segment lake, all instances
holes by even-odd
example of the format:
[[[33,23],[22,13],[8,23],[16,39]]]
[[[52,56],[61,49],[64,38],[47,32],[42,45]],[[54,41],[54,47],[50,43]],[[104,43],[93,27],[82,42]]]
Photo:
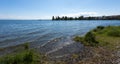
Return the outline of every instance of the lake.
[[[31,47],[40,47],[48,45],[48,44],[52,46],[49,47],[55,47],[53,48],[60,47],[61,47],[72,43],[72,39],[73,37],[78,35],[81,36],[85,35],[89,30],[93,29],[97,26],[101,26],[100,25],[104,26],[108,26],[110,25],[115,26],[119,25],[120,27],[120,21],[118,20],[93,20],[87,21],[89,20],[73,21],[59,21],[43,20],[39,20],[41,21],[35,20],[0,20],[0,48],[8,47],[22,44],[26,42],[29,42],[31,45]]]

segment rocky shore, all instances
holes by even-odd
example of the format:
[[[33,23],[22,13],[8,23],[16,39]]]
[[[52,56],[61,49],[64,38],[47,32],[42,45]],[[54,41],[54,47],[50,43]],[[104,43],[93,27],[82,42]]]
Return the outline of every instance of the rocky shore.
[[[34,51],[35,54],[38,53],[38,55],[36,55],[40,58],[35,59],[35,61],[33,60],[34,62],[38,62],[34,64],[40,64],[38,63],[45,64],[120,64],[120,39],[118,34],[119,34],[119,29],[120,27],[117,27],[109,26],[107,27],[96,27],[98,28],[91,31],[94,35],[95,33],[95,37],[90,33],[89,33],[83,37],[77,37],[77,39],[69,40],[69,44],[68,42],[65,46],[65,43],[64,46],[58,46],[60,47],[56,46],[56,48],[54,45],[58,44],[53,42],[53,41],[43,46],[38,47],[34,48]],[[21,45],[0,49],[0,55],[1,57],[7,55],[11,54],[15,54],[25,50],[27,48],[29,50],[27,45],[23,45],[25,44]],[[115,31],[116,32],[115,30],[118,30],[118,31],[117,35],[113,33]],[[109,31],[109,30],[113,29],[114,29],[114,31]],[[83,38],[87,38],[87,42],[86,39]],[[37,56],[35,55],[33,55],[33,56]],[[72,40],[77,40],[75,41]],[[33,48],[29,48],[32,49],[33,49]],[[90,34],[90,38],[89,36]],[[55,41],[57,41],[56,39]],[[97,40],[97,44],[96,42]],[[108,34],[109,33],[111,34]],[[39,56],[40,54],[40,57]]]

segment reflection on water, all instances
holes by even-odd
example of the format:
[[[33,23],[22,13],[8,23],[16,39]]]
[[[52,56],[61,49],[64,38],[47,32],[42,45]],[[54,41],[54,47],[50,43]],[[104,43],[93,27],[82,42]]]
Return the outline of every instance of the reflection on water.
[[[105,26],[112,25],[120,25],[120,21],[116,20],[113,21],[109,20],[101,20],[97,21],[96,19],[96,21],[92,20],[88,21],[40,21],[24,20],[26,21],[22,20],[1,20],[0,23],[0,48],[2,47],[6,47],[18,45],[26,42],[30,42],[32,45],[32,47],[43,47],[47,46],[49,49],[49,46],[54,48],[59,48],[61,47],[72,43],[72,40],[71,40],[73,36],[80,35],[82,36],[83,35],[90,30],[96,27],[97,26],[101,25]]]

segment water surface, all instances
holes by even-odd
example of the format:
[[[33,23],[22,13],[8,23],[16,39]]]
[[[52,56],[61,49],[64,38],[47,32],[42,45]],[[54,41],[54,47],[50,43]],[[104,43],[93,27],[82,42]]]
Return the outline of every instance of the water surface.
[[[87,21],[89,20],[83,21],[85,20],[77,21],[52,21],[48,20],[46,21],[40,20],[42,21],[32,20],[0,20],[0,48],[5,47],[13,46],[25,43],[26,42],[30,42],[32,45],[32,47],[41,47],[49,44],[51,48],[52,47],[55,48],[64,46],[72,43],[72,37],[76,36],[77,35],[78,35],[82,36],[90,30],[95,28],[96,26],[103,25],[103,26],[114,25],[112,26],[120,25],[120,21],[118,20],[93,20]]]

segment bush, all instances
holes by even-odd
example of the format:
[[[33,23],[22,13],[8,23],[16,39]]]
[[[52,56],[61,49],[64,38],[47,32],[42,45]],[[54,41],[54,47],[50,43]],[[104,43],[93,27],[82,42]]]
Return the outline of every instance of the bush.
[[[34,55],[32,51],[29,51],[28,54],[27,52],[23,58],[24,61],[23,62],[27,64],[31,64],[33,61],[34,60],[33,55]]]
[[[74,41],[83,43],[85,45],[96,46],[98,43],[95,38],[95,35],[91,32],[89,32],[83,37],[76,36],[74,39]]]
[[[27,50],[29,49],[29,43],[28,42],[23,44],[24,45],[24,49]]]
[[[106,27],[102,26],[96,26],[98,27],[92,30],[95,32],[105,29],[104,28]]]
[[[104,26],[96,26],[98,27],[96,28],[101,30],[105,28]]]
[[[95,38],[95,36],[92,32],[88,32],[85,36],[84,39],[87,44],[93,46],[97,44],[98,44],[98,43]]]
[[[78,36],[77,35],[74,39],[74,41],[79,42],[83,42],[83,38]]]
[[[32,51],[26,51],[13,55],[9,55],[1,58],[0,61],[1,64],[31,64],[34,60],[34,56],[33,58],[34,55]]]

